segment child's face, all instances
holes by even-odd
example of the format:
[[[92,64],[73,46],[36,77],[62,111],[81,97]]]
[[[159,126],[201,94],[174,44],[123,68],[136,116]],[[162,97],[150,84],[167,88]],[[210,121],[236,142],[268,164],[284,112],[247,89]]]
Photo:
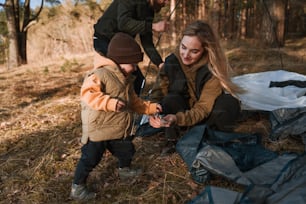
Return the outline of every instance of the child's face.
[[[120,64],[120,66],[123,72],[126,76],[135,71],[136,71],[137,67],[137,65],[135,64]]]

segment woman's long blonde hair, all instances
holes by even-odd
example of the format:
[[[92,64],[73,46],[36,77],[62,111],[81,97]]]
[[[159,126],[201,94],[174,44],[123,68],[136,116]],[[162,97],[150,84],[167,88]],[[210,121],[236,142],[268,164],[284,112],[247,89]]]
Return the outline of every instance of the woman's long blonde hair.
[[[231,77],[233,73],[231,66],[230,66],[223,50],[221,47],[219,40],[209,24],[201,20],[197,20],[189,24],[185,29],[182,34],[188,36],[197,36],[201,42],[204,49],[204,54],[207,54],[209,62],[209,68],[213,75],[219,79],[222,86],[225,90],[234,95],[237,93],[242,93],[244,90],[235,84],[231,81]]]

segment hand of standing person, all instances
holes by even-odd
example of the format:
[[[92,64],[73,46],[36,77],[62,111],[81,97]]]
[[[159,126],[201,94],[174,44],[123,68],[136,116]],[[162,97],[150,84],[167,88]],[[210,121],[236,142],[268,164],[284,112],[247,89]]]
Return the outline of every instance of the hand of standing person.
[[[152,24],[152,30],[156,32],[162,32],[167,31],[169,26],[169,22],[167,20],[163,20]]]
[[[162,69],[164,65],[164,63],[160,63],[158,67],[160,69]]]

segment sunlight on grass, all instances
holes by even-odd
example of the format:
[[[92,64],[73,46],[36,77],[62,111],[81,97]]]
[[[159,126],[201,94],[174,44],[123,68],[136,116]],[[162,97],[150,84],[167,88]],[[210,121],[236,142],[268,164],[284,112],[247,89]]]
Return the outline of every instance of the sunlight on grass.
[[[76,164],[80,156],[80,145],[79,140],[82,133],[80,115],[80,101],[79,93],[84,73],[92,68],[92,55],[88,53],[83,56],[71,56],[39,66],[30,64],[16,69],[0,72],[0,166],[0,200],[4,200],[8,203],[75,203],[69,199],[69,192]],[[160,151],[164,144],[164,138],[163,133],[149,137],[135,139],[134,141],[137,151],[132,165],[142,168],[144,172],[141,176],[127,181],[119,181],[116,168],[117,160],[107,151],[101,162],[89,177],[89,184],[98,194],[97,200],[106,203],[174,203],[183,204],[193,198],[207,185],[214,185],[242,192],[243,187],[216,176],[205,185],[196,184],[190,176],[187,167],[177,153],[167,157],[160,157]],[[279,68],[279,51],[275,49],[267,50],[252,47],[240,42],[239,46],[232,44],[227,45],[227,53],[230,63],[238,74],[277,69]],[[306,38],[303,43],[290,41],[289,46],[281,50],[285,68],[292,71],[301,72],[305,71],[305,58],[304,53]],[[266,147],[272,150],[282,152],[287,150],[298,152],[302,151],[304,147],[300,140],[293,138],[273,142],[264,137],[263,142]],[[266,135],[269,130],[269,119],[262,115],[259,123],[258,118],[251,118],[240,123],[238,130],[244,132],[260,131]],[[154,68],[146,69],[147,63],[141,63],[142,72],[147,73],[147,82],[145,90],[149,90],[155,81],[158,70]],[[304,47],[298,50],[294,49],[295,45]]]

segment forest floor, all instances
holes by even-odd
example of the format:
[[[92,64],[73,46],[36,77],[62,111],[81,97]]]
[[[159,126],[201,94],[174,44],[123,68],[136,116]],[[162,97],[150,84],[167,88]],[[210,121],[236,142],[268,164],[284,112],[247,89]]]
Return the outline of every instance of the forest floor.
[[[59,61],[42,66],[28,65],[9,70],[0,67],[0,203],[77,203],[69,199],[70,188],[76,164],[80,156],[80,146],[81,129],[79,93],[84,74],[92,67],[92,53],[69,60]],[[97,193],[97,199],[91,203],[185,203],[195,197],[207,185],[212,185],[242,191],[243,187],[217,176],[213,176],[211,180],[202,185],[196,183],[192,180],[185,164],[176,152],[163,158],[159,155],[165,141],[162,133],[147,137],[136,137],[134,141],[137,151],[133,162],[134,166],[141,167],[144,172],[141,176],[127,181],[119,181],[116,169],[116,159],[107,151],[102,161],[89,177],[88,183]],[[262,49],[247,43],[236,45],[234,43],[225,45],[229,60],[237,73],[241,74],[280,69],[306,74],[306,38],[294,40],[288,40],[286,48],[277,49]],[[282,152],[286,151],[303,152],[305,147],[299,137],[290,137],[277,141],[269,140],[270,123],[267,115],[259,113],[241,120],[236,130],[248,133],[260,133],[263,138],[263,145],[273,151]],[[153,83],[157,72],[153,71],[147,74],[148,86]]]

